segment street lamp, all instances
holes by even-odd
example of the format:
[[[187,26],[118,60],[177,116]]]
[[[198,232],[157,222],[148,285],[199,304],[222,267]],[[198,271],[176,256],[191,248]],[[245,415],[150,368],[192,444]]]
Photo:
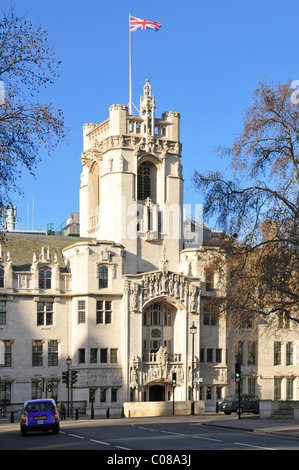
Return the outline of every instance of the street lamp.
[[[190,333],[192,336],[192,373],[191,396],[191,414],[194,415],[194,336],[197,332],[197,328],[194,324],[194,322],[193,322],[190,328]]]
[[[66,360],[66,362],[68,369],[68,382],[67,386],[68,394],[68,410],[67,415],[69,418],[69,400],[70,384],[70,367],[72,363],[72,361],[70,357],[69,356]]]

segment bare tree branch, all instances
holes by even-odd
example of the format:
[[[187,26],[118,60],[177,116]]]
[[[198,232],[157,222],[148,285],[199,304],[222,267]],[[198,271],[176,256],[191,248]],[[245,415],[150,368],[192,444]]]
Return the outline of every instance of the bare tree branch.
[[[55,58],[54,50],[48,39],[47,31],[40,26],[35,28],[31,22],[24,17],[18,17],[11,9],[8,13],[4,13],[0,23],[0,80],[5,86],[5,96],[0,105],[0,207],[10,202],[10,192],[17,189],[16,183],[22,174],[22,167],[26,167],[34,176],[35,168],[40,159],[40,150],[45,149],[50,153],[65,136],[63,113],[58,109],[54,109],[51,103],[41,103],[35,98],[41,90],[54,82],[58,75],[59,60]]]
[[[231,160],[229,170],[233,173],[233,177],[228,179],[218,171],[204,174],[195,171],[193,177],[195,188],[204,196],[204,217],[216,219],[218,227],[225,231],[228,236],[223,242],[228,270],[227,285],[227,295],[223,300],[228,313],[235,322],[243,323],[245,318],[275,314],[284,315],[299,323],[299,106],[291,102],[291,82],[271,86],[264,81],[254,93],[253,103],[246,112],[242,131],[233,144],[232,148],[220,149],[220,154]]]

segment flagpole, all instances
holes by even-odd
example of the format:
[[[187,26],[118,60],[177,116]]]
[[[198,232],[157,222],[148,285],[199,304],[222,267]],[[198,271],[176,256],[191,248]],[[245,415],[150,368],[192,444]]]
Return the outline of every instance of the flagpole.
[[[131,44],[131,39],[130,20],[130,12],[129,14],[129,114],[132,114],[132,63]]]

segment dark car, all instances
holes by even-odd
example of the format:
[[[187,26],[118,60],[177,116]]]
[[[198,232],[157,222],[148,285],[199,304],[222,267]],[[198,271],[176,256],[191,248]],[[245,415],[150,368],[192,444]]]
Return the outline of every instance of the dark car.
[[[21,417],[20,428],[22,435],[24,435],[30,431],[45,431],[52,430],[53,433],[58,433],[60,429],[59,418],[56,406],[55,401],[51,399],[40,399],[36,400],[30,400],[25,402],[23,408]]]
[[[255,414],[259,414],[259,399],[256,395],[242,394],[240,401],[240,413],[247,412],[251,412]],[[236,394],[232,394],[234,395],[227,396],[224,401],[219,404],[219,411],[224,412],[227,416],[233,412],[239,413],[239,396]]]

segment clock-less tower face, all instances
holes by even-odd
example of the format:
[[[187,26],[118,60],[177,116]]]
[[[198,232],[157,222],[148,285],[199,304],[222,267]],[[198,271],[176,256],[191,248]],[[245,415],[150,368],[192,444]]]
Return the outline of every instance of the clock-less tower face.
[[[163,247],[169,253],[178,253],[181,248],[182,230],[183,185],[179,136],[180,115],[175,112],[165,112],[159,119],[155,115],[155,100],[147,79],[140,102],[139,115],[129,115],[127,105],[111,105],[108,119],[99,124],[87,124],[83,127],[84,141],[84,150],[82,154],[82,168],[80,194],[80,218],[81,236],[93,237],[99,240],[109,240],[123,244],[127,254],[127,269],[130,273],[153,270],[158,267]]]

